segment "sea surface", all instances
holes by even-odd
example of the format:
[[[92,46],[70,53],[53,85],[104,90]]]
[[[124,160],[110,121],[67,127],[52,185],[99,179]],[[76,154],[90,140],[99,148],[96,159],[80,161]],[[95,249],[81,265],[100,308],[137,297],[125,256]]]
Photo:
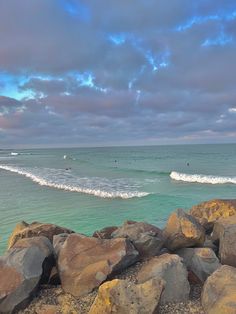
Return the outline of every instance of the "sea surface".
[[[58,224],[88,235],[92,234],[95,230],[108,226],[122,224],[124,220],[130,220],[145,221],[163,227],[170,212],[179,207],[186,209],[197,203],[214,198],[236,198],[236,144],[226,144],[224,145],[189,145],[138,147],[80,148],[9,150],[0,150],[0,252],[2,253],[5,248],[7,240],[16,223],[23,220],[27,222],[39,221]]]

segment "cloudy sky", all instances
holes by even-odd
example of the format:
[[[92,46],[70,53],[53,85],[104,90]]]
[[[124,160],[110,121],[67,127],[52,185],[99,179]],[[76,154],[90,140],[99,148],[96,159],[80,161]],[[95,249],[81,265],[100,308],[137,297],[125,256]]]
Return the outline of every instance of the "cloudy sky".
[[[76,0],[0,0],[0,147],[63,146],[140,145],[156,144],[236,142],[236,0]]]

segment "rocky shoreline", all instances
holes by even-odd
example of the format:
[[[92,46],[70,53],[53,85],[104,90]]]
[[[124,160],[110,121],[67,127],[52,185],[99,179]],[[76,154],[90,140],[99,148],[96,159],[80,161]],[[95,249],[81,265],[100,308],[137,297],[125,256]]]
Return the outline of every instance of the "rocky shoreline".
[[[163,230],[145,222],[127,221],[121,226],[112,226],[97,231],[90,237],[56,225],[36,222],[29,224],[23,221],[17,225],[9,239],[7,252],[0,258],[0,313],[43,314],[85,314],[116,313],[121,314],[182,313],[213,314],[236,313],[236,200],[211,200],[192,207],[188,212],[178,209],[171,214]]]

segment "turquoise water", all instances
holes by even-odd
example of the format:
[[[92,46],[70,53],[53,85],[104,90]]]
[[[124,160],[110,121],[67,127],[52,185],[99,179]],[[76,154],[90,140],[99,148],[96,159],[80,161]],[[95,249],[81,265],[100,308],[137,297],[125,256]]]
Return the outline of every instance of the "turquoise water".
[[[130,147],[54,149],[39,149],[11,151],[7,150],[0,150],[0,198],[1,202],[0,211],[0,250],[3,251],[8,237],[17,222],[24,220],[28,222],[36,221],[55,223],[89,235],[95,230],[110,225],[118,225],[127,219],[147,221],[158,226],[163,227],[170,212],[179,207],[187,209],[193,205],[205,200],[216,198],[236,198],[236,144],[229,144],[225,145],[195,145],[173,146]]]

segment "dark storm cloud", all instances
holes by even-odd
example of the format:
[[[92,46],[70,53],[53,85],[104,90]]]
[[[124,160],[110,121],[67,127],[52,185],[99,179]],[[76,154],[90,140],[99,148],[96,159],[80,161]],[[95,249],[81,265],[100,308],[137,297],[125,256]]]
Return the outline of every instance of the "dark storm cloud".
[[[162,1],[129,0],[123,1],[43,0],[1,0],[0,7],[0,134],[2,145],[29,144],[80,145],[119,144],[147,144],[179,142],[236,141],[236,94],[235,90],[236,74],[236,1],[184,0]]]

